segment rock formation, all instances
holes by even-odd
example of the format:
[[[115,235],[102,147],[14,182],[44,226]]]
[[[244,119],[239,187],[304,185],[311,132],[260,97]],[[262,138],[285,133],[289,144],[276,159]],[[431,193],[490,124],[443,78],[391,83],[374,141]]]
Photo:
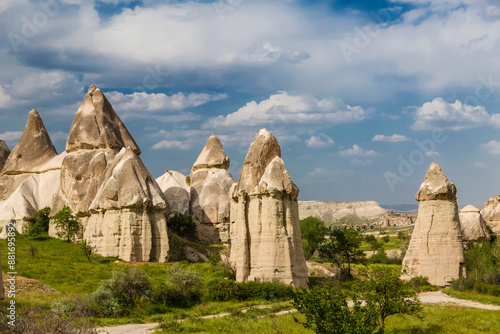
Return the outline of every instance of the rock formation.
[[[485,203],[485,207],[481,210],[481,214],[487,224],[496,235],[500,235],[500,196],[498,195],[492,197]]]
[[[462,235],[463,241],[482,241],[489,240],[491,236],[486,223],[480,213],[479,209],[472,205],[468,205],[459,211],[459,215],[460,223],[462,231]]]
[[[177,213],[185,214],[189,214],[190,194],[190,186],[188,183],[188,179],[182,174],[176,171],[167,170],[165,174],[156,179],[156,183],[157,182],[165,197],[170,208],[170,217]]]
[[[242,167],[237,185],[233,186],[231,210],[231,251],[230,260],[235,265],[237,281],[278,281],[295,286],[306,286],[308,278],[307,269],[302,247],[297,199],[299,190],[293,182],[282,161],[280,147],[275,137],[263,128],[256,137],[250,147]]]
[[[17,145],[8,157],[0,177],[0,226],[5,227],[11,220],[15,220],[17,230],[22,233],[26,222],[34,217],[35,212],[45,207],[53,207],[60,191],[59,182],[59,176],[62,163],[65,153],[58,155],[56,151],[40,116],[36,110],[32,110],[29,115],[26,127]],[[0,238],[6,238],[6,228],[3,228]]]
[[[406,255],[403,261],[403,267],[409,271],[402,277],[406,279],[422,275],[429,278],[429,283],[440,286],[448,286],[452,280],[465,275],[465,262],[460,225],[456,200],[456,186],[450,182],[438,164],[433,162],[430,166],[415,199],[419,202],[418,215]]]
[[[0,300],[4,300],[5,298],[5,293],[3,281],[2,270],[0,270]],[[0,268],[2,268],[1,261],[1,251],[0,254]]]
[[[368,221],[377,219],[378,217],[386,212],[383,208],[381,208],[377,202],[373,201],[346,202],[336,201],[299,201],[299,218],[302,219],[312,216],[316,217],[328,223],[339,221],[343,219],[354,218]]]
[[[0,139],[0,174],[10,153],[10,150],[8,146],[4,140]]]
[[[60,180],[62,195],[78,218],[82,227],[81,236],[103,256],[117,256],[128,261],[156,261],[165,262],[168,255],[168,241],[165,212],[168,208],[165,198],[161,190],[139,157],[140,149],[100,89],[92,84],[75,116],[66,145],[67,157],[63,160]]]
[[[190,211],[195,222],[197,222],[197,234],[200,241],[208,243],[223,244],[229,244],[229,225],[231,201],[229,191],[235,180],[227,170],[229,168],[230,162],[224,151],[221,143],[217,136],[212,134],[206,144],[192,168],[190,179],[191,190],[190,193]]]
[[[394,226],[405,226],[413,224],[413,219],[411,215],[409,214],[401,214],[397,213],[393,210],[388,210],[385,214],[381,215],[378,219],[377,224],[383,227]]]

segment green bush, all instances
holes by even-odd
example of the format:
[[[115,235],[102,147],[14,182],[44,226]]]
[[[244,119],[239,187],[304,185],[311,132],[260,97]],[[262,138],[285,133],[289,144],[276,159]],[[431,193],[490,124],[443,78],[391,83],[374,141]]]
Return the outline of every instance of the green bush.
[[[90,313],[97,317],[115,318],[120,316],[124,314],[124,309],[120,303],[115,293],[114,288],[113,279],[102,282],[96,290],[90,296],[90,302],[89,309]]]
[[[177,263],[167,268],[167,269],[165,282],[155,291],[154,296],[155,302],[165,304],[172,306],[188,307],[200,301],[202,296],[203,281],[199,274]]]
[[[65,238],[67,242],[70,242],[76,235],[79,230],[79,224],[72,212],[71,208],[69,206],[65,206],[55,214],[53,218],[53,222],[56,226],[57,231],[58,229],[57,235],[61,238]]]
[[[189,240],[196,241],[197,237],[196,223],[193,221],[192,216],[186,214],[176,213],[175,215],[168,219],[167,224],[168,228],[169,228],[180,237],[183,237]]]
[[[278,283],[264,282],[255,282],[239,283],[232,280],[213,280],[208,286],[205,297],[206,301],[216,301],[221,302],[236,301],[259,300],[274,301],[291,299],[293,296],[294,290],[292,286]]]
[[[318,248],[321,243],[324,239],[324,237],[327,231],[326,223],[322,220],[312,216],[308,217],[300,221],[300,227],[304,253],[306,260],[310,258]]]

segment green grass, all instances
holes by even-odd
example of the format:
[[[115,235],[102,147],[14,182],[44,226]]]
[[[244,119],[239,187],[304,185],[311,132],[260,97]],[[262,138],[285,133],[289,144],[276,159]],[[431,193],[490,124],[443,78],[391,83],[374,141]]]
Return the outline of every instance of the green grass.
[[[448,288],[442,290],[442,291],[452,297],[474,301],[475,301],[486,304],[496,305],[500,305],[500,297],[497,297],[490,295],[481,294],[474,291],[461,291],[455,290]]]
[[[383,243],[383,246],[385,250],[387,250],[400,249],[403,244],[402,240],[396,236],[390,236],[390,240],[386,243],[382,241],[382,238],[377,237],[378,241]],[[364,241],[363,240],[360,250],[365,251],[371,251],[372,249],[369,243]]]

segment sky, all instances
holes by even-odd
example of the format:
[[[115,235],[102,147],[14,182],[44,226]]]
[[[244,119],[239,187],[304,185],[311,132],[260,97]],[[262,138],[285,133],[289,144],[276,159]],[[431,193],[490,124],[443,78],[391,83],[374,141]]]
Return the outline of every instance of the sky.
[[[227,0],[213,1],[41,0],[1,0],[0,5],[0,135],[12,150],[21,135],[31,108],[38,110],[58,151],[63,152],[73,118],[91,84],[95,84],[104,92],[142,150],[141,158],[155,178],[170,169],[187,175],[212,132],[219,137],[231,162],[230,172],[236,180],[248,148],[261,127],[267,128],[279,141],[285,166],[300,189],[299,200],[374,200],[382,204],[411,204],[431,162],[436,161],[456,186],[459,205],[473,204],[481,208],[489,198],[500,193],[500,0],[481,0],[273,1]]]

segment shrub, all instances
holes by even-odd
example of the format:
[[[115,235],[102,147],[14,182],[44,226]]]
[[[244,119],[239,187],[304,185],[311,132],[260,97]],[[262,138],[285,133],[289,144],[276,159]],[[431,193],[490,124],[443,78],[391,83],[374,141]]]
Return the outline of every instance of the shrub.
[[[89,262],[90,264],[91,260],[91,254],[94,252],[95,248],[95,247],[88,244],[86,240],[84,240],[81,245],[81,248]]]
[[[273,301],[280,300],[292,299],[294,290],[292,286],[277,283],[265,282],[256,282],[238,283],[233,280],[219,280],[221,279],[210,282],[208,286],[205,297],[207,301],[225,302],[234,301],[261,300]]]
[[[120,271],[115,271],[113,274],[113,278],[110,280],[114,294],[119,300],[122,305],[127,306],[133,306],[138,300],[145,299],[150,299],[151,295],[151,285],[148,277],[144,271],[137,267],[126,267]]]
[[[176,213],[175,215],[168,219],[167,224],[168,228],[169,228],[175,233],[180,236],[188,239],[189,240],[196,240],[196,223],[193,221],[192,216],[186,214]]]
[[[192,305],[201,300],[203,284],[203,282],[199,274],[177,263],[167,268],[167,275],[165,281],[156,292],[154,297],[156,302],[163,303],[168,305],[186,307]]]
[[[79,224],[74,215],[73,217],[72,211],[69,206],[65,206],[55,214],[53,218],[53,222],[58,230],[57,235],[62,238],[66,238],[67,243],[71,241],[71,240],[76,234],[79,230]]]
[[[99,286],[90,296],[90,303],[89,307],[90,311],[94,316],[101,317],[113,318],[118,317],[124,314],[124,310],[118,299],[115,294],[113,281],[112,279],[101,282]]]
[[[43,226],[40,224],[34,221],[29,221],[26,225],[24,229],[24,234],[25,234],[31,239],[36,239],[40,237],[40,236],[44,231]]]

